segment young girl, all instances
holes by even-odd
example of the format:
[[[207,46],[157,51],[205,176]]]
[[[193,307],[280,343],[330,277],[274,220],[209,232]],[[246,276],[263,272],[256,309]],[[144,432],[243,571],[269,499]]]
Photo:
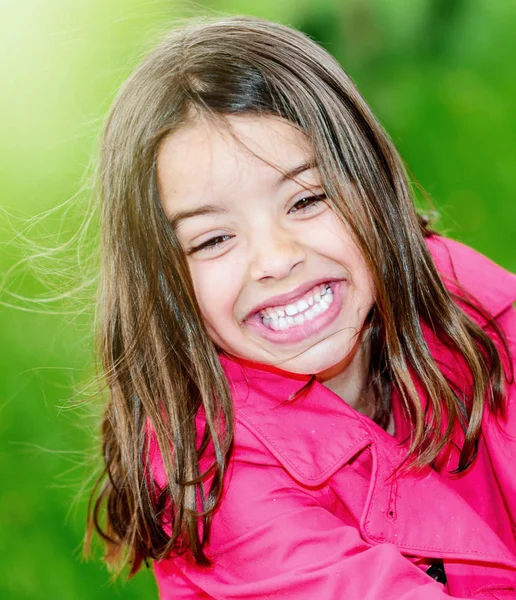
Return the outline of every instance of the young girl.
[[[223,598],[365,599],[516,598],[516,392],[512,362],[516,341],[516,277],[468,247],[435,234],[416,212],[401,158],[348,76],[328,53],[300,32],[255,17],[194,20],[174,30],[130,77],[115,102],[106,126],[100,167],[103,204],[103,283],[101,299],[101,350],[110,396],[103,423],[105,475],[94,494],[89,534],[95,526],[105,539],[109,565],[130,563],[132,575],[151,558],[162,599]]]

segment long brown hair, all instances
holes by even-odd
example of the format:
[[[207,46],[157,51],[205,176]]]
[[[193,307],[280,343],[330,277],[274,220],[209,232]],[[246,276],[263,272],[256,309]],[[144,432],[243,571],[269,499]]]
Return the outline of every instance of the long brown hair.
[[[450,439],[452,430],[458,422],[465,433],[458,470],[466,469],[474,456],[485,401],[495,414],[503,410],[504,373],[497,347],[483,329],[462,310],[444,286],[427,248],[428,222],[417,214],[402,159],[352,82],[334,58],[303,33],[282,25],[245,15],[222,18],[196,18],[174,29],[148,56],[124,84],[110,112],[103,135],[99,174],[102,203],[102,274],[99,301],[99,351],[109,395],[102,425],[104,471],[91,495],[87,541],[95,528],[107,543],[107,562],[114,566],[130,562],[132,575],[146,558],[157,559],[189,548],[198,564],[211,564],[204,552],[211,516],[221,497],[223,480],[231,453],[234,427],[232,399],[215,347],[203,324],[185,257],[161,205],[157,183],[156,161],[161,141],[200,116],[221,122],[225,115],[244,113],[279,116],[302,130],[311,141],[329,203],[349,227],[373,276],[377,299],[371,315],[372,339],[370,378],[377,402],[376,421],[382,423],[388,411],[387,389],[392,383],[399,391],[413,428],[409,456],[413,468],[431,463]],[[436,364],[423,333],[422,322],[463,359],[473,382],[468,394],[457,393]],[[155,433],[168,479],[166,489],[158,489],[149,474],[146,427],[149,422]],[[199,461],[210,445],[214,453],[209,494],[202,495],[204,474]],[[200,410],[205,413],[206,427],[200,440],[196,437],[195,418]],[[171,512],[172,536],[167,536],[160,525],[164,508]],[[431,410],[423,411],[415,381],[424,387]],[[201,491],[201,512],[195,499]]]

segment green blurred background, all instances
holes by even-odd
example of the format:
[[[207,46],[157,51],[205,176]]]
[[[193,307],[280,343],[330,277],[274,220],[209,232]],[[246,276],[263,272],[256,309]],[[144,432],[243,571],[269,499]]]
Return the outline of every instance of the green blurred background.
[[[56,253],[55,258],[33,258],[15,267],[17,261],[38,251],[22,237],[43,248],[69,239],[77,229],[88,204],[88,169],[102,121],[118,88],[156,38],[176,17],[200,14],[254,14],[293,25],[312,35],[342,62],[397,145],[415,177],[430,194],[441,217],[440,230],[471,245],[516,272],[516,204],[513,191],[516,186],[515,112],[516,2],[509,0],[284,0],[184,2],[118,0],[3,0],[0,4],[2,79],[0,98],[0,188],[1,192],[0,271],[5,275],[0,310],[0,599],[157,598],[153,575],[145,569],[128,583],[113,584],[100,561],[85,562],[80,558],[86,497],[82,489],[95,462],[96,407],[87,403],[75,408],[71,400],[88,399],[92,361],[90,288],[68,300],[45,303],[45,299],[69,289],[85,276],[69,252]],[[38,222],[34,217],[74,197],[72,210],[59,209]],[[40,300],[33,303],[14,294]]]

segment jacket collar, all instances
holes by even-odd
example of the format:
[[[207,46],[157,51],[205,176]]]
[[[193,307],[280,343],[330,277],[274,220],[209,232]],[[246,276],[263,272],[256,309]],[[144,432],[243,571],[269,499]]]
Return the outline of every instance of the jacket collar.
[[[266,447],[287,469],[294,479],[306,486],[318,486],[328,478],[334,471],[347,462],[358,452],[371,442],[371,434],[362,422],[361,415],[351,408],[336,394],[315,380],[308,386],[307,391],[294,400],[288,400],[311,381],[311,376],[292,374],[276,368],[220,355],[220,360],[229,382],[236,412],[241,421],[257,433]]]

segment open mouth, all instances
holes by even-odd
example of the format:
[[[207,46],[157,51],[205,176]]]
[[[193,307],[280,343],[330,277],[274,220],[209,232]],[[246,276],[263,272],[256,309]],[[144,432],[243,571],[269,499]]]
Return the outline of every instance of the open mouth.
[[[283,331],[303,325],[313,320],[320,315],[328,311],[333,302],[334,296],[333,294],[332,283],[324,283],[316,286],[308,292],[299,300],[294,303],[283,306],[271,307],[261,311],[258,314],[262,324],[267,328],[274,331]]]

